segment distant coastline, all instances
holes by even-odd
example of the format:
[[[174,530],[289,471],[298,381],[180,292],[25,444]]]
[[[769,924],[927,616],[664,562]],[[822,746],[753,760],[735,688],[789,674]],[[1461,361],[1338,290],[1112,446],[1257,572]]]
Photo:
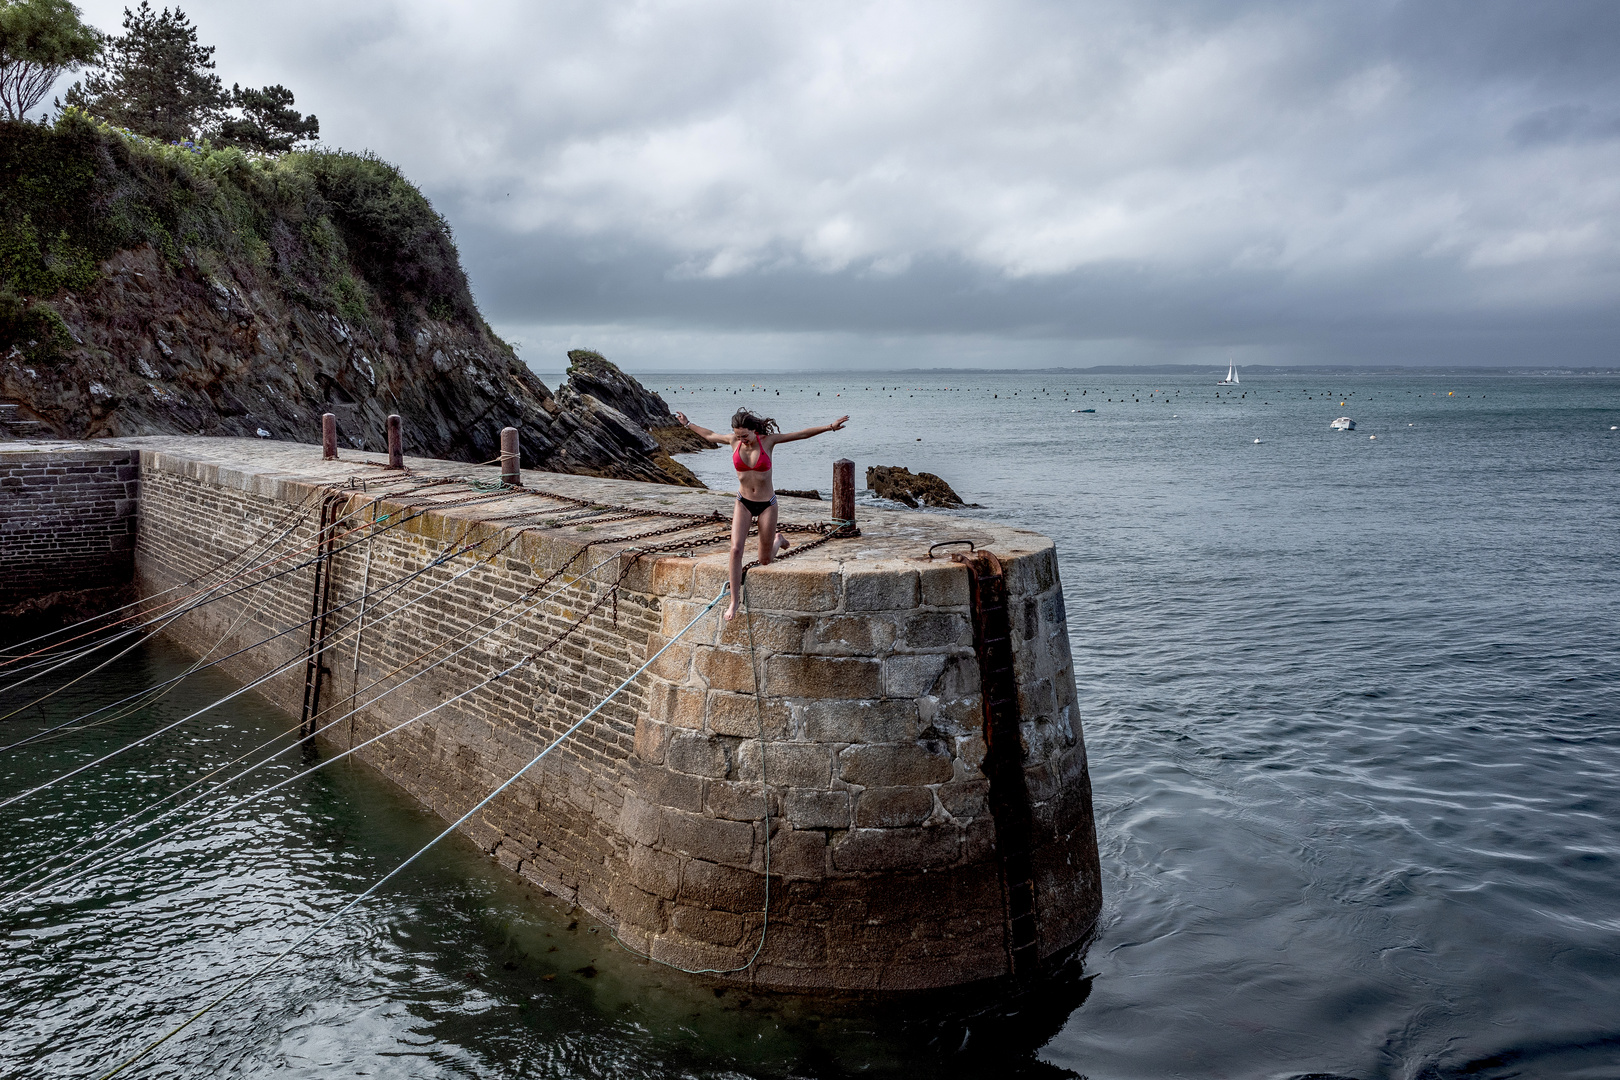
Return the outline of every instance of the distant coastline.
[[[727,380],[756,382],[807,375],[822,376],[859,375],[869,379],[879,375],[993,375],[1148,375],[1223,376],[1225,363],[1214,364],[1106,365],[1087,367],[999,368],[973,367],[934,367],[928,368],[854,369],[842,368],[762,370],[745,377],[734,372],[679,369],[642,369],[639,378],[648,383],[672,376],[701,376]],[[1479,376],[1484,377],[1542,376],[1581,377],[1620,376],[1620,367],[1518,366],[1291,365],[1253,364],[1238,364],[1240,374],[1273,375],[1319,375],[1429,377]],[[541,378],[555,375],[534,368]]]

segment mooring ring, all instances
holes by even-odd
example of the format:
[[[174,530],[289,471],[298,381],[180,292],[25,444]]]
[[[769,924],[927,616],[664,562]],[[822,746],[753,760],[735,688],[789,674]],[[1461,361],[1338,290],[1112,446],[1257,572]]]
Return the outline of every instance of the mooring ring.
[[[929,547],[927,556],[930,561],[933,560],[935,550],[942,547],[952,546],[965,544],[970,548],[970,553],[976,551],[976,545],[974,540],[965,538],[945,541],[934,544]]]

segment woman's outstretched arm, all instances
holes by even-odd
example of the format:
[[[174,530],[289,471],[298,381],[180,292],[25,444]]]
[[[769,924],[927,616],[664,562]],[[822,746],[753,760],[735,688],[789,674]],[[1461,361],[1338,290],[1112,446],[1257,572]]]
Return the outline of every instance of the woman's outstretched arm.
[[[718,445],[728,445],[734,441],[735,436],[729,433],[721,435],[693,423],[682,413],[678,411],[673,414],[681,424],[701,437],[711,441]]]
[[[841,430],[850,418],[846,415],[830,424],[805,429],[795,432],[778,434],[770,437],[772,444],[776,444],[807,439],[821,434]]]

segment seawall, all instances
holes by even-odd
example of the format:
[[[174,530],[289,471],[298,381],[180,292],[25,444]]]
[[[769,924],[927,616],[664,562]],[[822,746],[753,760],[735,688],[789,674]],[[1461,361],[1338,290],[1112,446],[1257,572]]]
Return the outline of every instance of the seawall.
[[[79,443],[0,443],[0,616],[65,613],[96,605],[112,606],[133,578],[139,480],[139,453],[131,449]]]
[[[1090,793],[1054,547],[1044,536],[946,515],[863,510],[860,537],[819,542],[817,533],[791,534],[806,551],[748,575],[749,616],[724,624],[716,609],[675,638],[725,583],[730,496],[664,486],[525,471],[525,491],[465,484],[496,479],[496,469],[409,458],[403,473],[382,468],[380,457],[345,451],[343,462],[322,462],[316,447],[248,440],[153,437],[117,441],[140,456],[137,583],[150,596],[206,571],[262,536],[288,533],[274,579],[186,614],[166,632],[199,656],[219,657],[295,628],[221,665],[245,683],[287,664],[257,689],[297,718],[304,710],[310,613],[324,606],[325,669],[314,719],[330,747],[357,746],[405,722],[356,754],[447,820],[462,815],[667,644],[657,664],[466,825],[472,840],[513,872],[596,916],[632,948],[667,962],[769,990],[911,991],[1029,972],[1019,958],[1052,958],[1086,938],[1101,902]],[[1003,711],[1016,726],[987,741],[984,628],[966,569],[929,545],[966,536],[999,558],[1007,604],[1000,624],[1009,662]],[[826,504],[783,498],[784,522],[812,524],[826,515]],[[331,540],[321,582],[304,562],[321,545],[323,510]],[[769,857],[769,927],[760,944]]]

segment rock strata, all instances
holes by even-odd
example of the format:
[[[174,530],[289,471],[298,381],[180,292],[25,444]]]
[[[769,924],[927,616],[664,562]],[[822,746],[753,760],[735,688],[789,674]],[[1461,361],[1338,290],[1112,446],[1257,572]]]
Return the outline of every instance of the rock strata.
[[[943,508],[959,507],[978,504],[966,504],[945,481],[935,474],[924,472],[914,474],[908,469],[901,467],[873,466],[866,470],[866,486],[877,496],[899,502],[913,508],[920,505]]]
[[[232,150],[166,146],[106,127],[70,109],[51,127],[0,120],[0,407],[0,436],[13,433],[72,439],[158,434],[225,435],[319,443],[322,412],[336,414],[340,448],[379,449],[389,413],[402,416],[406,453],[473,462],[498,457],[500,428],[519,427],[522,465],[559,472],[702,486],[643,425],[675,426],[667,406],[604,360],[554,396],[479,315],[448,224],[398,170],[370,156],[323,150],[257,158]]]
[[[712,445],[679,423],[662,397],[647,389],[596,351],[570,349],[566,383],[559,389],[559,399],[567,407],[577,407],[601,416],[612,424],[626,423],[643,433],[652,448],[647,451],[674,482],[690,486],[704,486],[686,467],[673,460],[672,454],[711,449]]]
[[[100,280],[86,292],[61,294],[53,303],[74,341],[45,369],[17,353],[0,361],[0,397],[18,404],[20,416],[40,422],[40,434],[63,438],[169,434],[241,435],[304,442],[318,442],[322,412],[337,415],[340,447],[381,449],[387,414],[402,415],[408,452],[465,461],[486,461],[499,455],[499,428],[518,426],[524,468],[701,486],[646,430],[617,410],[566,383],[557,396],[485,328],[424,318],[404,341],[385,323],[361,324],[295,303],[249,269],[214,263],[199,255],[176,265],[149,248],[120,252],[103,265]],[[620,383],[656,400],[632,379],[611,368]]]

